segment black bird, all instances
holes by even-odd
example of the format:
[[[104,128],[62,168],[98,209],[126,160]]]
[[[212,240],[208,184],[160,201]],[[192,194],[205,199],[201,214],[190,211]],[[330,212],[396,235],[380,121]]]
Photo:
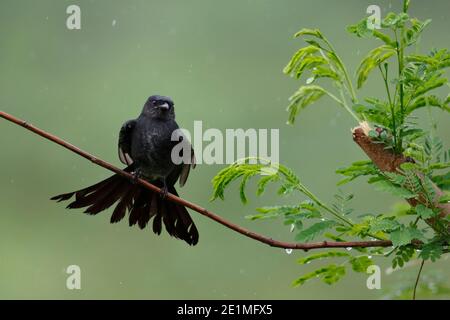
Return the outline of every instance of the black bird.
[[[70,209],[87,207],[85,213],[95,215],[118,202],[112,214],[110,222],[115,223],[123,219],[128,211],[129,215],[129,226],[137,224],[142,230],[153,217],[153,232],[159,235],[162,229],[162,222],[170,235],[185,241],[190,245],[197,244],[199,236],[197,229],[188,212],[184,206],[168,201],[165,197],[168,192],[177,195],[174,185],[178,179],[181,187],[184,185],[189,175],[190,167],[195,167],[195,157],[190,143],[188,146],[190,150],[189,160],[176,165],[171,156],[173,147],[180,142],[189,143],[183,136],[179,135],[179,141],[172,139],[172,135],[179,128],[175,120],[174,103],[169,97],[155,95],[148,98],[138,118],[124,123],[120,131],[118,146],[120,161],[128,166],[124,170],[131,173],[136,177],[142,178],[159,187],[163,190],[161,194],[153,192],[128,179],[116,174],[92,186],[76,191],[56,196],[50,199],[60,201],[68,200],[75,194],[75,200],[68,205]],[[179,156],[183,156],[181,149]]]

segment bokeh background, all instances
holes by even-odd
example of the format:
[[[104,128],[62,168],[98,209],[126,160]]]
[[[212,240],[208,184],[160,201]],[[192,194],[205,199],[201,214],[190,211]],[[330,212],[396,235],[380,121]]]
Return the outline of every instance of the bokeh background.
[[[359,40],[346,33],[345,26],[360,20],[371,3],[380,5],[383,15],[392,10],[399,10],[401,1],[335,1],[313,0],[272,1],[266,0],[194,1],[33,1],[1,0],[0,8],[0,108],[45,129],[98,156],[118,165],[116,145],[119,127],[126,120],[136,117],[148,95],[157,93],[171,96],[176,102],[177,120],[181,126],[191,129],[195,120],[202,120],[205,128],[280,128],[280,161],[295,170],[312,190],[326,201],[332,201],[339,178],[333,170],[366,157],[351,140],[350,129],[356,123],[330,100],[324,99],[303,112],[293,127],[287,126],[286,99],[301,83],[282,74],[282,69],[301,42],[291,36],[302,27],[318,27],[330,38],[353,74],[360,59],[376,42],[369,40]],[[95,298],[174,299],[245,299],[312,299],[381,298],[399,283],[401,276],[411,283],[418,267],[382,277],[382,291],[366,289],[366,275],[352,273],[333,287],[314,280],[300,288],[292,288],[291,283],[295,278],[319,265],[298,266],[295,261],[303,252],[288,254],[283,250],[271,248],[237,234],[196,213],[192,215],[200,231],[200,242],[195,248],[164,235],[157,237],[148,229],[129,228],[126,222],[109,225],[110,212],[90,217],[48,200],[53,195],[86,186],[108,176],[109,172],[43,139],[5,121],[0,122],[0,298],[86,299]],[[239,201],[236,187],[228,190],[226,201],[210,202],[212,178],[223,165],[200,165],[192,174],[186,187],[180,190],[181,196],[206,207],[236,223],[275,238],[292,240],[294,235],[279,221],[249,222],[243,216],[253,213],[256,206],[293,203],[301,198],[279,199],[273,187],[259,200],[250,189],[250,204],[243,206]],[[411,13],[419,17],[434,19],[419,47],[426,49],[450,46],[449,1],[430,1],[412,1]],[[354,209],[359,213],[387,211],[394,203],[395,199],[375,191],[362,180],[341,189],[355,194]],[[82,274],[82,290],[66,290],[66,267],[72,264],[80,265]],[[71,31],[66,28],[66,7],[74,3],[81,7],[82,30]],[[450,148],[448,115],[436,111],[432,114],[438,120],[440,136]],[[358,97],[381,94],[382,88],[375,74]],[[448,260],[426,265],[427,272],[440,273],[448,283]],[[428,115],[424,112],[418,114],[426,124]],[[376,260],[383,267],[389,266],[387,262]]]

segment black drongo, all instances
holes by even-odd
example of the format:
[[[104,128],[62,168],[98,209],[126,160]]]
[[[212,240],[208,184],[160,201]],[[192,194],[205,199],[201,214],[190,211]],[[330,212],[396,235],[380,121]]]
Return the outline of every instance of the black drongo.
[[[111,217],[111,224],[123,220],[128,210],[130,226],[137,224],[142,230],[153,217],[153,231],[159,235],[162,229],[162,222],[170,235],[183,240],[192,245],[197,244],[199,236],[197,229],[184,206],[169,201],[164,197],[168,192],[177,195],[174,185],[178,179],[181,187],[184,185],[188,177],[190,166],[195,167],[195,159],[193,151],[189,144],[190,153],[189,160],[178,164],[172,160],[172,149],[179,141],[173,140],[172,135],[179,127],[175,121],[174,104],[171,98],[155,95],[148,98],[139,117],[124,123],[120,131],[118,147],[120,161],[127,165],[124,170],[148,181],[163,189],[162,194],[155,193],[117,174],[89,187],[69,193],[58,195],[51,199],[60,201],[68,200],[75,194],[75,200],[66,207],[69,208],[80,208],[87,207],[86,213],[94,215],[110,207],[118,201]]]

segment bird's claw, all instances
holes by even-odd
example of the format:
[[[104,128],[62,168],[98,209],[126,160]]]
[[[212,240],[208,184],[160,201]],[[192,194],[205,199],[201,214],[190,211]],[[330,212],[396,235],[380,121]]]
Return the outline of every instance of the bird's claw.
[[[139,179],[140,179],[141,175],[141,171],[138,169],[135,170],[137,171],[134,171],[132,175],[133,175],[132,183],[135,184],[137,184]]]
[[[164,185],[160,190],[160,194],[162,199],[165,199],[167,197],[168,193],[168,189],[166,185],[164,183]]]

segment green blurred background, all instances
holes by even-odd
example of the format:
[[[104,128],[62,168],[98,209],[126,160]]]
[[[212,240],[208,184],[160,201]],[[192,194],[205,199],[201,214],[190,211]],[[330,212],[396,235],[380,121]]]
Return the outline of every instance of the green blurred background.
[[[351,117],[325,98],[303,112],[293,127],[287,126],[286,99],[301,84],[283,75],[281,71],[291,55],[302,43],[291,36],[302,27],[318,27],[331,39],[353,74],[359,60],[376,42],[369,40],[357,40],[345,32],[345,25],[361,20],[370,4],[379,4],[384,15],[391,10],[399,10],[401,1],[334,1],[314,0],[270,1],[266,0],[234,1],[33,1],[1,0],[0,5],[0,109],[22,118],[118,166],[116,145],[119,128],[125,120],[136,117],[147,97],[155,93],[172,96],[176,103],[177,121],[190,130],[194,120],[202,120],[205,128],[280,128],[280,161],[294,169],[314,192],[326,201],[332,201],[338,179],[334,169],[366,157],[351,140],[350,128],[355,125]],[[292,280],[318,265],[298,266],[295,261],[303,252],[288,254],[283,250],[271,248],[237,234],[194,212],[193,217],[200,231],[200,242],[195,248],[164,235],[157,237],[148,229],[129,228],[126,222],[109,225],[109,212],[92,217],[48,200],[50,196],[85,186],[108,176],[109,172],[21,128],[2,121],[0,127],[1,156],[0,177],[0,298],[53,298],[70,299],[93,298],[194,299],[248,298],[252,299],[379,298],[386,292],[366,289],[366,275],[352,273],[333,287],[315,280],[298,289],[291,287]],[[193,171],[186,187],[179,191],[183,197],[206,207],[234,222],[274,238],[292,240],[293,236],[280,221],[250,222],[243,218],[258,206],[299,201],[294,197],[280,200],[272,187],[260,200],[251,194],[250,203],[244,207],[239,201],[236,188],[228,190],[226,201],[209,202],[212,176],[224,166],[200,165]],[[420,46],[427,50],[433,47],[450,47],[449,16],[450,1],[412,1],[411,13],[421,18],[434,18]],[[358,213],[381,212],[390,208],[396,200],[375,191],[361,180],[342,189],[355,194],[354,207]],[[80,265],[82,274],[82,290],[66,290],[66,267],[72,264]],[[66,7],[77,3],[81,8],[82,29],[73,31],[66,29]],[[434,112],[440,126],[439,133],[450,147],[448,116]],[[359,96],[380,94],[382,90],[378,77],[373,76]],[[442,271],[444,279],[448,279],[448,260],[425,266],[432,273]],[[398,282],[396,274],[382,277],[382,287],[387,290]],[[417,266],[405,271],[415,273]],[[383,267],[389,264],[377,260]],[[419,114],[426,120],[426,112]]]

